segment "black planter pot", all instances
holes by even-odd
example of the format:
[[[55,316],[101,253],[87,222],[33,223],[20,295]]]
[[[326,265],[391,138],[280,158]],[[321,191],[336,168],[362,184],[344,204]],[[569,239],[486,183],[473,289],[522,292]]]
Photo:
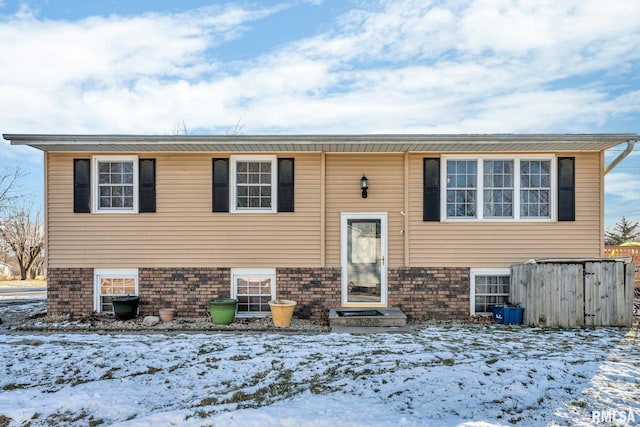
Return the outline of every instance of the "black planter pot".
[[[139,303],[140,299],[138,296],[123,296],[119,297],[114,297],[112,300],[114,314],[117,319],[122,320],[127,320],[135,318],[137,316]]]

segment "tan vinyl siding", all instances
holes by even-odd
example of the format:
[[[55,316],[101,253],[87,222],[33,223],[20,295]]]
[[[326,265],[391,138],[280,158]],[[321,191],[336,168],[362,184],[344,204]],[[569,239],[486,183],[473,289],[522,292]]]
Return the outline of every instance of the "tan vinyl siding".
[[[404,208],[404,162],[402,154],[377,155],[373,154],[326,154],[326,264],[330,266],[340,266],[341,213],[355,213],[376,212],[388,214],[388,265],[404,265],[404,238],[399,234],[404,225],[404,219],[400,213]],[[360,181],[363,174],[368,178],[369,189],[367,198],[361,198]]]
[[[601,204],[601,155],[597,153],[562,153],[561,156],[576,156],[576,222],[560,222],[506,221],[422,222],[422,166],[424,155],[412,154],[410,160],[410,228],[409,241],[411,266],[433,266],[504,267],[533,258],[566,257],[593,257],[600,256]]]
[[[388,215],[388,265],[420,267],[504,267],[533,258],[599,256],[602,243],[602,153],[561,153],[576,158],[576,222],[479,221],[457,222],[422,222],[423,154],[365,154],[297,153],[277,154],[281,157],[295,157],[295,213],[236,214],[211,212],[211,158],[227,155],[195,153],[150,153],[139,157],[156,159],[157,212],[140,214],[73,214],[73,158],[90,158],[91,154],[47,153],[46,164],[48,261],[50,267],[280,267],[340,266],[341,213],[379,212]],[[369,180],[369,198],[361,198],[360,179],[364,173]],[[400,211],[408,212],[405,220]]]
[[[201,267],[314,267],[320,265],[320,154],[286,155],[295,158],[295,213],[236,214],[211,212],[212,171],[212,155],[194,154],[143,154],[140,158],[156,158],[156,178],[157,212],[140,214],[73,214],[73,158],[90,158],[88,154],[60,154],[49,153],[47,165],[49,174],[47,183],[48,211],[48,254],[50,267]],[[216,153],[215,157],[225,157]]]

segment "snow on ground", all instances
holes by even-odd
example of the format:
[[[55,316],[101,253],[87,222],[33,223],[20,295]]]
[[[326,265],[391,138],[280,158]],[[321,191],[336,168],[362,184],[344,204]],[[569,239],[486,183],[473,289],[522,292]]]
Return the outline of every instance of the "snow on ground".
[[[495,426],[594,425],[593,410],[611,417],[620,425],[640,425],[640,334],[637,329],[592,329],[548,330],[521,327],[487,326],[431,326],[419,327],[414,333],[358,335],[338,334],[237,333],[160,334],[120,333],[15,333],[0,335],[0,425],[129,426],[260,426]]]
[[[19,297],[18,298],[14,297],[11,300],[0,297],[0,319],[3,323],[2,324],[6,326],[24,322],[29,316],[46,314],[46,296],[35,298],[31,297],[27,299]]]

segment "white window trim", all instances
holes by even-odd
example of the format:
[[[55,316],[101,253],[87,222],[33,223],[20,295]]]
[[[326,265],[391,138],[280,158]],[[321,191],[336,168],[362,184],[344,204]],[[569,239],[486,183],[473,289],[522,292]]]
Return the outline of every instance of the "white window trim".
[[[277,156],[273,155],[233,155],[229,157],[231,162],[230,197],[230,212],[235,213],[277,213]],[[272,166],[271,169],[271,209],[261,208],[244,208],[238,209],[236,197],[237,193],[236,178],[236,163],[239,161],[270,161]]]
[[[94,269],[94,311],[101,312],[102,303],[101,298],[101,292],[100,279],[104,277],[111,278],[134,278],[135,282],[135,295],[139,295],[138,278],[138,268],[103,268],[101,269]]]
[[[470,268],[470,314],[475,316],[476,312],[475,314],[476,278],[478,276],[511,276],[511,268]]]
[[[467,155],[450,155],[442,156],[440,202],[441,210],[441,221],[446,222],[473,222],[477,221],[494,222],[556,222],[557,200],[557,167],[554,155],[516,155],[506,154],[504,155],[481,155],[477,156]],[[483,169],[483,162],[485,159],[494,160],[514,160],[513,214],[513,218],[484,218],[484,182],[482,173]],[[538,218],[532,217],[520,218],[520,161],[522,160],[549,160],[551,167],[550,171],[551,175],[550,190],[550,216]],[[472,218],[456,217],[447,217],[447,160],[473,160],[477,161],[476,204],[476,217]]]
[[[271,287],[271,301],[276,299],[276,268],[231,268],[231,298],[237,299],[238,295],[236,285],[236,278],[262,278],[267,277],[271,279],[272,286]],[[270,315],[270,312],[238,312],[236,309],[236,316],[241,318],[244,317],[266,317]]]
[[[92,160],[91,187],[93,193],[92,204],[92,213],[107,214],[121,213],[134,214],[138,214],[139,196],[138,181],[139,173],[138,166],[139,168],[138,156],[134,155],[118,156],[93,156]],[[133,161],[133,209],[112,209],[99,209],[98,168],[98,161],[109,161],[113,162],[122,161]]]

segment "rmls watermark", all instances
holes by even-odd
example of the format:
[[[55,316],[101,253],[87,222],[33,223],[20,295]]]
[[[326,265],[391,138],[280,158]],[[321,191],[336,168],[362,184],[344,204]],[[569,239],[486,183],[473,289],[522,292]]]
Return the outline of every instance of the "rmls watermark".
[[[591,416],[593,424],[602,423],[618,423],[631,424],[636,422],[634,411],[626,411],[606,410],[601,411],[592,411]]]

